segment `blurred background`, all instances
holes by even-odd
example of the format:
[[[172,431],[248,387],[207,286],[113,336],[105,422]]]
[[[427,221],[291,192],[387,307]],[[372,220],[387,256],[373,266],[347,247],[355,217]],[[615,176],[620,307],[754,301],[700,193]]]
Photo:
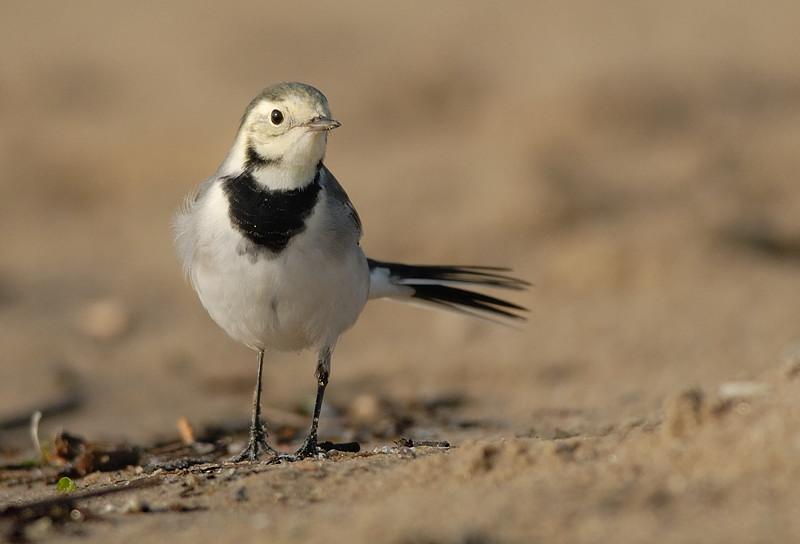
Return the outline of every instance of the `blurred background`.
[[[288,79],[313,84],[325,94],[341,127],[330,135],[326,163],[350,194],[365,224],[364,249],[373,258],[413,263],[502,265],[536,285],[529,292],[508,295],[531,310],[520,332],[386,302],[373,302],[336,350],[327,401],[345,415],[355,399],[408,400],[454,395],[464,400],[460,417],[484,421],[481,434],[589,434],[655,413],[666,395],[684,388],[763,374],[800,335],[800,32],[800,3],[790,1],[742,2],[416,2],[388,5],[356,1],[310,4],[235,0],[227,2],[5,2],[0,11],[0,418],[7,422],[48,406],[56,408],[41,421],[43,437],[62,427],[86,437],[138,441],[174,437],[179,416],[199,426],[248,418],[256,355],[230,339],[211,321],[183,277],[172,247],[171,216],[189,191],[214,172],[229,150],[243,109],[263,86]],[[314,393],[314,353],[271,355],[265,371],[265,406],[289,412]]]

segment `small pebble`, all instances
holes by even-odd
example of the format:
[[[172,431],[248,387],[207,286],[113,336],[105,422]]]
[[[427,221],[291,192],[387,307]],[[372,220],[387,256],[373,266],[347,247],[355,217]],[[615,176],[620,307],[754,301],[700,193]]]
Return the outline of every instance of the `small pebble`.
[[[143,500],[139,498],[134,497],[125,503],[120,510],[122,513],[129,514],[140,513],[149,511],[149,505]]]
[[[750,398],[756,396],[768,393],[770,389],[769,385],[765,383],[753,381],[730,381],[719,384],[718,393],[719,397],[724,400]]]
[[[248,500],[246,493],[246,488],[247,487],[243,486],[239,488],[238,488],[235,494],[235,500],[239,502],[246,501]]]

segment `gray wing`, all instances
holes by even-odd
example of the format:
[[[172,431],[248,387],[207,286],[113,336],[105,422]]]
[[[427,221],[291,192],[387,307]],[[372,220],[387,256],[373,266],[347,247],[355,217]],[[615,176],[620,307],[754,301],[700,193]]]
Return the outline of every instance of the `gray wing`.
[[[321,184],[325,189],[328,196],[333,202],[332,208],[338,208],[348,217],[358,234],[359,240],[363,232],[362,224],[359,216],[354,206],[350,200],[346,192],[333,175],[324,165],[321,165]]]

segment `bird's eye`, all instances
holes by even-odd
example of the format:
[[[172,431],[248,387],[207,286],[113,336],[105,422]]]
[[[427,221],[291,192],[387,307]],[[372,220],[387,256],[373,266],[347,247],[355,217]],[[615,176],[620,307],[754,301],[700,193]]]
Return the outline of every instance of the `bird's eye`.
[[[270,115],[271,122],[275,125],[279,125],[284,121],[284,117],[283,113],[279,110],[277,109],[273,109]]]

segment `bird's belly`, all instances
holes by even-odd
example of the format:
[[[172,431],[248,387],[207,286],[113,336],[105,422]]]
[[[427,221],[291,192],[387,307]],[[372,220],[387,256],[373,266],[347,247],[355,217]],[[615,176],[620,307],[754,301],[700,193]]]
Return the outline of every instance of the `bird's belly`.
[[[204,306],[216,323],[233,338],[254,349],[272,349],[290,351],[334,345],[339,336],[355,322],[367,299],[369,288],[369,272],[365,257],[357,246],[333,259],[322,251],[306,251],[299,245],[276,255],[254,257],[239,254],[234,249],[198,258],[192,271],[193,283]],[[237,244],[229,244],[222,247],[235,248]]]

